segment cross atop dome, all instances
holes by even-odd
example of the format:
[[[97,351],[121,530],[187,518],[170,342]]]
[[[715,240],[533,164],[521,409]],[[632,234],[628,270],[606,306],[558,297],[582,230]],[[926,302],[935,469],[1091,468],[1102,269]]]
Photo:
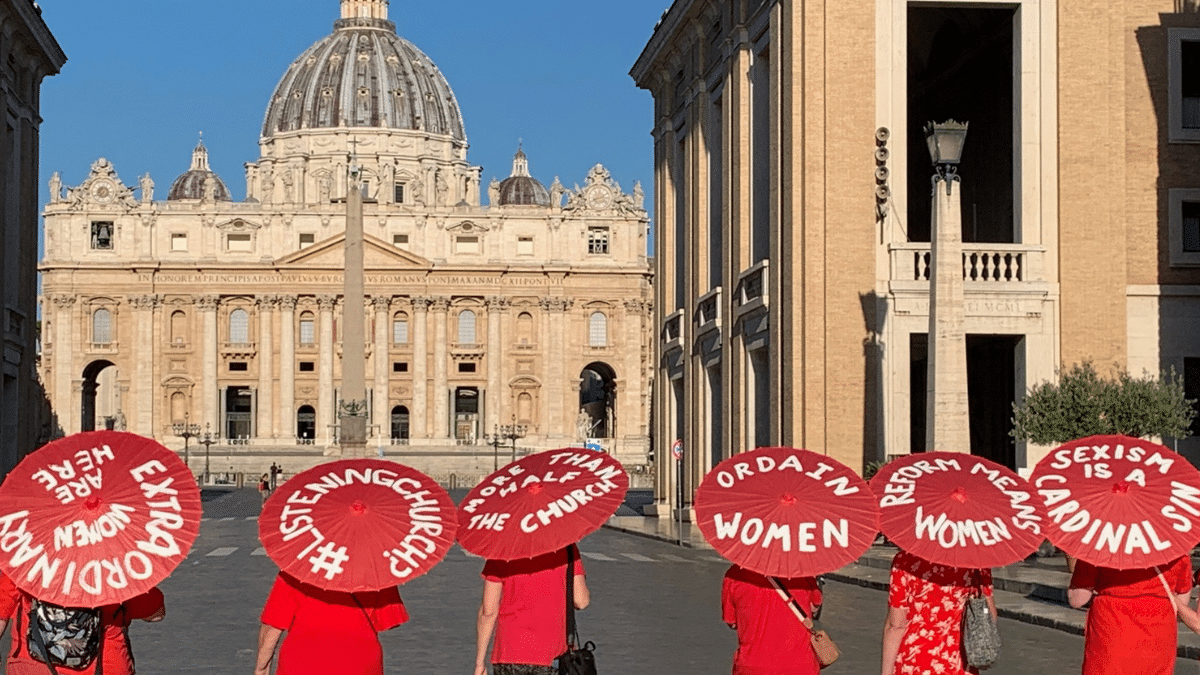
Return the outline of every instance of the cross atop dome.
[[[388,0],[341,0],[341,18],[346,19],[353,19],[358,18],[388,20]]]

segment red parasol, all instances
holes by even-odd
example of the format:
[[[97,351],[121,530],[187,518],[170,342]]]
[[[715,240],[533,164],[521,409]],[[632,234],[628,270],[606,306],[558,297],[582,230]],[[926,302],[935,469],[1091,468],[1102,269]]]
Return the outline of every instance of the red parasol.
[[[380,590],[399,585],[429,571],[442,560],[454,542],[457,523],[454,503],[444,489],[431,478],[410,467],[379,459],[353,459],[328,463],[300,473],[278,488],[267,501],[259,518],[259,536],[269,557],[285,572],[303,582],[330,591],[351,592]]]
[[[1046,514],[1031,485],[1010,469],[980,457],[963,453],[929,452],[909,455],[886,464],[872,479],[871,486],[879,499],[881,532],[890,540],[909,553],[934,563],[962,568],[991,568],[1015,563],[1035,552],[1046,536]]]
[[[1059,446],[1039,462],[1029,480],[1044,501],[1049,517],[1047,537],[1064,552],[1098,566],[1119,569],[1147,568],[1165,564],[1189,553],[1200,540],[1200,474],[1184,457],[1159,444],[1123,436],[1093,436]]]
[[[709,472],[695,494],[695,514],[703,536],[721,555],[740,566],[766,576],[785,577],[813,576],[836,570],[858,559],[872,544],[877,532],[878,515],[874,498],[866,482],[843,463],[808,450],[778,447],[757,449],[726,459]]]
[[[202,508],[199,490],[192,474],[177,455],[151,439],[124,432],[102,431],[76,434],[47,444],[21,461],[0,486],[0,567],[21,589],[45,601],[69,607],[93,607],[122,602],[147,591],[164,579],[184,560],[199,531]]]
[[[580,448],[566,448],[529,455],[503,467],[486,478],[469,493],[460,506],[459,519],[464,524],[459,533],[459,543],[465,550],[489,559],[508,560],[524,559],[555,551],[578,541],[601,526],[623,502],[628,486],[628,477],[620,463],[609,455]]]

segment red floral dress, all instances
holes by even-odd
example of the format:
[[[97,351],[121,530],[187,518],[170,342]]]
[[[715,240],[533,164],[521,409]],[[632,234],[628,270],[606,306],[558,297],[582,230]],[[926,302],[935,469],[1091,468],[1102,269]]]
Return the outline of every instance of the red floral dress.
[[[985,595],[992,596],[992,577],[990,569],[977,570],[936,565],[901,550],[893,559],[888,606],[906,609],[909,622],[896,659],[894,675],[960,675],[979,672],[974,669],[964,670],[961,640],[961,623],[965,602],[976,587],[981,587]]]

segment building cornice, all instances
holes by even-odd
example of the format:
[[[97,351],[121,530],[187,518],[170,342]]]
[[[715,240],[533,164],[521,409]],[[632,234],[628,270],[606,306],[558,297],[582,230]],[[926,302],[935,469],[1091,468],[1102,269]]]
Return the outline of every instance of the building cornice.
[[[68,58],[47,25],[41,15],[41,9],[29,0],[8,0],[7,5],[20,18],[28,33],[34,40],[41,50],[45,65],[43,76],[57,74]]]
[[[639,56],[629,73],[639,87],[650,88],[645,79],[650,75],[652,69],[673,36],[684,23],[684,19],[698,0],[674,0],[671,6],[665,11],[648,43]]]

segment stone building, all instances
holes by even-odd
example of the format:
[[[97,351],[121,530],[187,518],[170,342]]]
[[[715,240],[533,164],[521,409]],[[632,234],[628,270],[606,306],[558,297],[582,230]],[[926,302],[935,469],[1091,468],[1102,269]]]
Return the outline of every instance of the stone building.
[[[924,448],[932,171],[923,131],[926,122],[954,119],[971,125],[960,167],[970,449],[1015,468],[1030,468],[1047,450],[1011,441],[1012,406],[1035,383],[1053,378],[1057,369],[1090,359],[1102,370],[1185,373],[1190,397],[1200,393],[1200,59],[1200,14],[1192,0],[1018,0],[1001,4],[957,0],[848,2],[777,0],[677,0],[664,15],[630,75],[655,98],[657,376],[655,442],[660,455],[682,438],[686,495],[717,460],[759,445],[810,447],[855,466]],[[675,467],[662,466],[658,478],[659,508],[667,508],[675,491]],[[1167,439],[1195,459],[1200,457],[1198,440]]]
[[[38,306],[37,301],[39,134],[40,124],[40,86],[45,77],[57,74],[67,58],[41,16],[41,10],[31,0],[0,0],[0,63],[6,64],[0,71],[0,109],[6,111],[5,124],[0,127],[0,186],[4,186],[0,206],[0,328],[3,341],[3,369],[0,375],[0,476],[12,468],[23,456],[34,450],[49,433],[42,391],[37,379]]]
[[[396,33],[384,0],[345,0],[333,31],[290,65],[268,103],[257,161],[246,164],[246,200],[233,202],[225,182],[210,169],[205,145],[197,145],[188,168],[158,200],[150,175],[126,184],[107,160],[98,159],[84,183],[61,192],[55,182],[45,211],[46,251],[42,266],[47,325],[42,374],[64,432],[111,424],[182,447],[173,425],[194,423],[216,435],[222,462],[254,471],[279,457],[289,471],[317,462],[335,442],[342,350],[366,349],[371,446],[389,447],[415,466],[446,472],[492,468],[494,449],[484,449],[485,435],[508,423],[526,427],[522,448],[562,447],[594,438],[628,465],[645,465],[648,447],[651,271],[646,253],[648,220],[639,185],[627,194],[600,164],[590,170],[582,186],[566,190],[556,178],[550,189],[532,177],[524,151],[517,151],[510,178],[489,187],[486,207],[481,199],[481,168],[469,164],[463,116],[448,82],[429,58]],[[364,194],[367,344],[346,346],[341,339],[345,206],[351,162],[358,165]]]

